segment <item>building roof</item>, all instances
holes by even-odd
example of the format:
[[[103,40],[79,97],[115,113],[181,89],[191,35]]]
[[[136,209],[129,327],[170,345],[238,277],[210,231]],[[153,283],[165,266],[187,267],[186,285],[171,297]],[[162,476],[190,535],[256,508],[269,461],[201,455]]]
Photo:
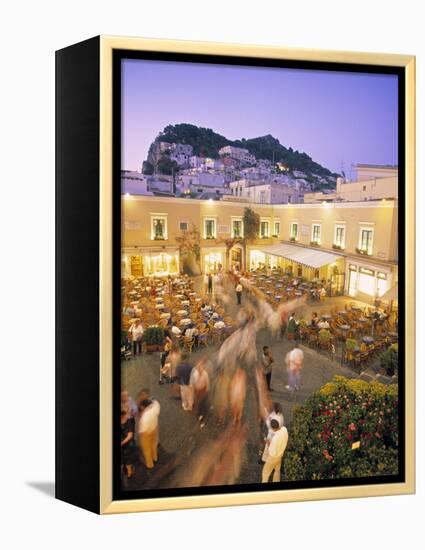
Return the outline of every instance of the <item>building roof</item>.
[[[387,165],[373,164],[363,163],[359,163],[355,165],[358,168],[363,168],[382,169],[398,169],[398,165]]]

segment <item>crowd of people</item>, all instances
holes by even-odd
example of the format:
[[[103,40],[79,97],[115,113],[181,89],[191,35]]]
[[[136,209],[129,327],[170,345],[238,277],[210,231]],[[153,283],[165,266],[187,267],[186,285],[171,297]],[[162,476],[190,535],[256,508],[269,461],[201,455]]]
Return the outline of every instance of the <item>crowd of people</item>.
[[[276,366],[270,347],[264,345],[260,358],[257,353],[257,334],[262,328],[278,336],[288,324],[295,309],[304,303],[304,299],[295,299],[274,309],[259,291],[241,274],[232,275],[228,274],[215,278],[210,277],[205,281],[207,294],[214,289],[215,300],[224,305],[230,302],[234,293],[237,310],[236,326],[213,353],[203,356],[193,364],[190,355],[173,341],[172,329],[167,331],[163,350],[160,354],[159,383],[171,382],[171,395],[179,397],[183,411],[195,415],[197,430],[201,431],[208,424],[219,430],[219,435],[212,440],[208,438],[191,452],[191,460],[185,460],[175,484],[197,485],[220,484],[236,482],[239,476],[250,426],[244,416],[245,402],[249,388],[253,388],[260,438],[258,443],[260,458],[263,468],[258,476],[263,482],[280,480],[281,461],[288,441],[288,435],[280,403],[271,401],[273,368],[286,368],[288,380],[287,390],[293,392],[300,390],[300,374],[303,367],[303,353],[296,343],[280,366]],[[122,395],[121,406],[122,470],[129,479],[134,475],[135,465],[141,460],[147,470],[153,470],[158,459],[159,427],[161,408],[159,402],[145,389],[140,392],[134,401],[125,391]],[[212,317],[217,314],[212,309],[209,301],[205,298],[199,308],[203,315]],[[196,327],[189,324],[184,331],[195,330],[191,336],[197,337]],[[215,458],[214,465],[209,461],[212,451]],[[136,339],[138,333],[136,324],[134,331]]]

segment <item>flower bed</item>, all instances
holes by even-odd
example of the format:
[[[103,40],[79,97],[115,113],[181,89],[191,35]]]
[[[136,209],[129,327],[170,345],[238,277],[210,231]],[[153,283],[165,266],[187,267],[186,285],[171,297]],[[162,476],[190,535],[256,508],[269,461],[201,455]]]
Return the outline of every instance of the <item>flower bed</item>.
[[[349,380],[343,377],[337,376],[332,381],[310,396],[304,405],[296,408],[289,432],[289,441],[283,464],[285,479],[289,481],[344,478],[355,478],[382,475],[396,475],[398,471],[398,389],[397,385],[386,386],[377,382],[369,383],[358,380]]]

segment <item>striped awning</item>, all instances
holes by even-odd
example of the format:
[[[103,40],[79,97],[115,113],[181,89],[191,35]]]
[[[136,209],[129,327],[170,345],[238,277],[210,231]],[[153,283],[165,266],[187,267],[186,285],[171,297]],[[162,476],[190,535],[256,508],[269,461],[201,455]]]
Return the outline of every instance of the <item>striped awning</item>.
[[[277,244],[261,249],[261,252],[267,254],[282,257],[312,268],[319,268],[325,265],[331,264],[341,257],[341,256],[318,250],[287,244]]]

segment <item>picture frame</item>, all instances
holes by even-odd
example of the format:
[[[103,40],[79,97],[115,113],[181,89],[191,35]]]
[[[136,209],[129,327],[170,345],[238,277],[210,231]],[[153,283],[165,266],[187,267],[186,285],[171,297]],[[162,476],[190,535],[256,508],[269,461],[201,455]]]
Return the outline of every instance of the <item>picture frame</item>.
[[[415,58],[409,55],[309,50],[259,46],[99,36],[56,52],[56,498],[100,514],[206,507],[407,494],[415,491],[415,151]],[[116,408],[119,393],[120,373],[117,369],[117,335],[120,330],[121,299],[117,288],[121,275],[119,258],[122,245],[122,222],[125,215],[121,202],[120,173],[122,166],[117,161],[121,154],[121,79],[115,78],[122,59],[168,60],[183,63],[214,63],[218,65],[300,68],[322,71],[365,72],[397,75],[399,99],[398,163],[399,191],[398,202],[400,318],[399,420],[400,432],[399,474],[392,479],[364,478],[352,484],[345,479],[304,482],[283,487],[250,486],[165,489],[123,494],[116,482],[119,451],[114,443],[117,439]],[[321,224],[314,219],[316,229],[308,227],[301,220],[298,231],[311,248],[320,245]],[[190,221],[186,211],[180,216],[182,224]],[[359,255],[365,249],[359,239]],[[221,232],[226,233],[228,226],[221,224]]]

